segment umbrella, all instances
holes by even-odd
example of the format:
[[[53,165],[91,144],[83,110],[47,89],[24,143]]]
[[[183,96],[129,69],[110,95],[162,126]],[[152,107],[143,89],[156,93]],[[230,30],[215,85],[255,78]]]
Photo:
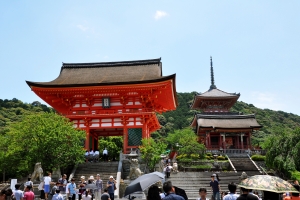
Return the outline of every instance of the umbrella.
[[[86,186],[81,189],[97,189],[97,188],[96,184],[86,184],[88,185],[84,185]]]
[[[242,187],[248,189],[260,190],[264,191],[268,191],[276,193],[282,193],[286,192],[299,193],[291,184],[284,180],[278,177],[266,175],[256,175],[254,176],[248,177],[248,178],[241,181],[238,185],[240,187]]]
[[[163,182],[164,182],[164,177],[165,175],[159,172],[155,172],[147,174],[146,174],[139,177],[130,183],[126,188],[124,196],[130,195],[131,194],[135,192],[143,191],[145,190],[152,185],[160,181]]]

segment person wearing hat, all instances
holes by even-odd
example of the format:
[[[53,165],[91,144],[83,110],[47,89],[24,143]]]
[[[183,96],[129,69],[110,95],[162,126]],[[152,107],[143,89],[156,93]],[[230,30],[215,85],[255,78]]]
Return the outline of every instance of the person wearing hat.
[[[213,192],[213,196],[212,200],[220,200],[220,186],[218,180],[216,178],[216,174],[212,174],[211,176],[211,180],[210,184],[212,192]]]
[[[95,183],[97,188],[97,189],[94,190],[95,198],[95,200],[101,200],[101,195],[103,187],[103,182],[100,177],[100,174],[97,174]]]
[[[88,180],[88,184],[94,184],[94,177],[95,176],[91,175]]]
[[[79,188],[78,195],[78,200],[81,200],[82,198],[82,194],[87,190],[84,188],[87,183],[85,180],[85,176],[81,176],[78,187]]]
[[[107,181],[107,186],[108,192],[110,196],[110,199],[113,200],[114,200],[114,192],[115,188],[116,180],[114,180],[113,176],[110,176],[108,183]]]

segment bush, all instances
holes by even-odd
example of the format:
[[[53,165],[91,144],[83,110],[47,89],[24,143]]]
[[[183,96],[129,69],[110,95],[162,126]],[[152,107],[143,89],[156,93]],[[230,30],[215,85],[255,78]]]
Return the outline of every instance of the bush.
[[[212,154],[213,153],[209,152],[205,154],[208,156],[212,156]]]
[[[192,166],[193,168],[205,170],[210,170],[211,168],[211,166],[209,165],[195,165],[197,166]]]
[[[296,180],[300,181],[300,172],[298,171],[290,171],[291,178],[292,180]]]
[[[210,160],[211,160],[211,157],[207,155],[206,154],[205,159]]]
[[[227,159],[223,156],[218,156],[217,159],[220,160],[225,160]]]
[[[266,160],[266,156],[260,155],[255,155],[251,156],[251,159],[254,161],[265,161]]]
[[[192,162],[194,160],[192,158],[188,158],[184,157],[185,158],[182,158],[178,161],[183,162]]]
[[[190,158],[195,159],[199,159],[199,155],[197,154],[192,154],[191,153]]]
[[[178,160],[180,160],[187,157],[187,155],[185,154],[181,154],[175,158]]]

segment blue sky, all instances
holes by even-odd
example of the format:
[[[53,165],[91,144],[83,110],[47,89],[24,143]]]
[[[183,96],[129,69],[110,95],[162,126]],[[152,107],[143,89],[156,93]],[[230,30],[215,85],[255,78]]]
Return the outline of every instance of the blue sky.
[[[254,1],[223,1],[219,0],[211,1],[174,1],[162,0],[136,1],[132,0],[106,1],[0,1],[0,62],[0,99],[7,99],[18,98],[24,102],[43,101],[32,92],[24,80],[37,81],[50,81],[56,78],[59,74],[62,62],[100,62],[162,58],[164,76],[176,73],[176,86],[178,92],[206,92],[210,85],[210,55],[214,59],[215,83],[218,88],[227,92],[240,92],[241,96],[239,100],[253,104],[258,107],[289,112],[300,115],[299,96],[300,98],[300,66],[300,1]]]

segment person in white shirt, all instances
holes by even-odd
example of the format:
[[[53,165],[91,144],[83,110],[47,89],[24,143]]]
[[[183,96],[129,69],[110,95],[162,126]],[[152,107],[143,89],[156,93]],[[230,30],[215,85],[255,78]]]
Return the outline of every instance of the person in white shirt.
[[[208,200],[210,199],[206,198],[207,194],[207,192],[206,188],[200,188],[199,191],[199,196],[201,197],[196,199],[199,200]]]
[[[89,191],[85,191],[85,193],[82,197],[82,200],[91,200],[92,198],[92,197]]]
[[[106,148],[103,150],[103,157],[104,161],[108,161],[108,152]]]
[[[89,154],[88,160],[91,162],[93,162],[94,156],[94,152],[92,148],[91,147]]]
[[[228,188],[230,192],[230,193],[224,196],[223,200],[235,200],[240,196],[236,194],[236,190],[237,186],[236,187],[235,183],[231,182],[232,183],[228,184]]]
[[[48,176],[45,176],[44,179],[44,185],[45,199],[48,199],[48,195],[50,191],[50,185],[52,181],[51,177],[51,173],[48,173]]]
[[[94,156],[93,155],[94,159],[93,159],[95,162],[99,160],[99,153],[98,149],[95,149]]]
[[[87,149],[84,155],[86,160],[86,162],[88,162],[89,156],[89,151]]]

